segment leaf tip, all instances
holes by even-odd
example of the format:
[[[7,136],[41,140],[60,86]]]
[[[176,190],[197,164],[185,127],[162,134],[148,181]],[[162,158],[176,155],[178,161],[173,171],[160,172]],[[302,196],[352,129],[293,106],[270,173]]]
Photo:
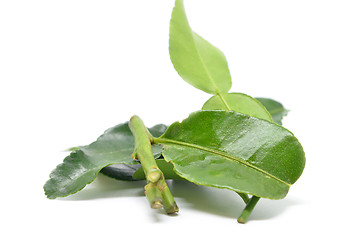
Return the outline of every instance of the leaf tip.
[[[47,198],[53,200],[51,199],[56,199],[56,195],[55,197],[54,193],[51,192],[48,187],[49,183],[51,180],[50,178],[44,185],[43,187],[44,193]]]

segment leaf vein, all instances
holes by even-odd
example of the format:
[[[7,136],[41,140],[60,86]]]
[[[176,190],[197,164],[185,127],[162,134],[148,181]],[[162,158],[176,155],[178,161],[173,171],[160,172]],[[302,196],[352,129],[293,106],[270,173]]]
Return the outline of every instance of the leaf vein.
[[[288,183],[265,171],[251,164],[244,160],[225,153],[223,152],[212,149],[194,144],[170,139],[162,138],[158,138],[153,140],[157,143],[163,144],[161,143],[180,145],[205,151],[225,158],[231,160],[236,161],[244,165],[262,173],[269,177],[270,177],[288,186],[292,185]]]

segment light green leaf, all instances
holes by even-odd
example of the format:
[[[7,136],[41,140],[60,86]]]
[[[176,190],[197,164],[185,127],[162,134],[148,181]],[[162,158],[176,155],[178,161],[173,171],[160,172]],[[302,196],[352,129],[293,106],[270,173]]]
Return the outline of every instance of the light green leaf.
[[[305,165],[305,155],[302,147],[293,134],[286,129],[274,123],[235,112],[215,111],[200,111],[192,114],[181,123],[177,122],[172,124],[161,137],[154,140],[164,146],[163,157],[172,163],[177,174],[186,179],[197,184],[228,189],[270,199],[281,199],[286,195],[290,186],[300,177]]]
[[[169,53],[174,67],[180,76],[187,82],[195,87],[208,93],[215,94],[229,91],[231,87],[231,78],[226,59],[223,53],[200,36],[193,32],[189,25],[184,9],[183,0],[176,0],[171,19],[170,26]]]
[[[277,124],[282,125],[282,118],[288,114],[288,110],[284,108],[284,106],[280,103],[272,99],[268,98],[256,98],[258,101],[262,103],[272,116],[274,122],[279,123]]]
[[[229,110],[245,114],[254,117],[270,121],[273,121],[271,115],[261,103],[255,99],[245,94],[241,93],[224,93],[222,94],[217,94],[212,97],[203,105],[202,110],[223,110],[227,111]]]
[[[64,197],[79,191],[94,180],[100,170],[109,165],[121,163],[134,165],[139,163],[132,159],[131,155],[134,150],[134,139],[127,122],[109,129],[94,142],[89,145],[79,147],[64,159],[63,163],[57,166],[52,172],[49,179],[44,186],[44,190],[48,198],[53,199],[57,197]],[[158,125],[148,130],[155,136],[158,136],[162,134],[166,127],[163,125]],[[154,145],[153,150],[155,155],[159,157],[162,150],[160,145]]]

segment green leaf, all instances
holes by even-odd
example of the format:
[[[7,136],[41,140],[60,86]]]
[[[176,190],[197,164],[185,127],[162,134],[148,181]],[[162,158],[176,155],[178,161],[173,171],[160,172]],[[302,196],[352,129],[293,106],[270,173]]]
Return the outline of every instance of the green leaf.
[[[254,117],[270,121],[273,121],[271,115],[261,103],[257,100],[245,94],[241,93],[224,93],[222,94],[217,94],[212,97],[203,105],[202,110],[229,110],[245,114]]]
[[[154,140],[164,146],[163,155],[166,161],[170,161],[174,166],[176,173],[190,181],[202,185],[228,189],[270,199],[281,199],[286,195],[290,186],[300,177],[305,165],[305,155],[302,147],[293,134],[286,129],[274,123],[235,112],[215,111],[200,111],[192,114],[181,123],[177,122],[172,124],[161,137]]]
[[[84,188],[88,184],[92,182],[96,177],[99,171],[108,165],[120,163],[134,165],[139,163],[134,161],[131,156],[134,150],[134,139],[127,122],[109,129],[94,142],[89,145],[78,147],[79,149],[70,153],[70,155],[65,158],[62,164],[58,165],[52,172],[49,179],[44,186],[44,190],[48,198],[53,199],[57,197],[64,197],[77,192]],[[165,125],[158,125],[148,130],[155,136],[161,135],[166,127]],[[160,145],[154,145],[153,149],[155,156],[160,156],[162,149]]]
[[[160,137],[167,129],[169,127],[163,124],[159,124],[152,127],[153,128],[148,128],[149,132],[151,133],[153,137]]]
[[[284,108],[284,106],[280,103],[272,99],[268,98],[255,98],[259,101],[264,105],[271,115],[273,119],[273,121],[279,124],[280,125],[282,125],[282,118],[288,114],[288,110]]]
[[[171,19],[170,26],[169,51],[172,63],[180,76],[187,82],[197,88],[211,94],[227,92],[231,89],[231,78],[226,59],[222,52],[193,31],[190,27],[184,10],[183,0],[176,0]]]

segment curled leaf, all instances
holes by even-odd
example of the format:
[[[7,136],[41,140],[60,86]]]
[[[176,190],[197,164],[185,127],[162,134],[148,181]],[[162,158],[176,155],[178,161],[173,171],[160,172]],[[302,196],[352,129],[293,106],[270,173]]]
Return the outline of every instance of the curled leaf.
[[[106,167],[101,170],[101,173],[105,175],[114,179],[119,180],[134,181],[139,179],[134,179],[134,177],[133,176],[136,171],[141,168],[141,164],[134,165],[124,164],[114,164]]]

